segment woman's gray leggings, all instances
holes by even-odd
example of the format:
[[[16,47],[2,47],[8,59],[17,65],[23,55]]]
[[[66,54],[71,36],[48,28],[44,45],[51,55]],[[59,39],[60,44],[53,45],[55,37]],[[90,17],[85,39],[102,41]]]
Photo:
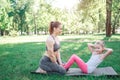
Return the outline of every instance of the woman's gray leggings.
[[[40,61],[40,68],[48,72],[48,73],[51,72],[59,73],[59,74],[63,75],[67,72],[66,71],[64,68],[57,64],[52,62],[49,57],[45,56],[44,55]]]

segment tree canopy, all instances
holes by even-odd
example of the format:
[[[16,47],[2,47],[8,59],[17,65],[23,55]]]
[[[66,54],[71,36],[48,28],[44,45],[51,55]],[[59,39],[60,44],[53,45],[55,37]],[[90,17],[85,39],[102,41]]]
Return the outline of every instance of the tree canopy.
[[[96,0],[79,0],[77,4],[75,4],[71,9],[65,8],[67,7],[62,8],[62,9],[58,7],[54,7],[55,3],[56,0],[0,0],[0,34],[1,36],[6,35],[14,36],[18,35],[22,35],[41,34],[48,34],[48,26],[51,20],[52,21],[56,21],[54,20],[60,21],[63,25],[63,34],[86,34],[103,33],[108,35],[110,34],[111,36],[111,31],[114,35],[116,32],[116,30],[120,28],[120,0]],[[109,27],[106,23],[108,18],[110,18],[108,15],[107,17],[107,10],[108,8],[111,12],[111,18],[109,21],[110,21]],[[111,1],[111,4],[108,4],[106,3],[110,1]],[[109,34],[105,33],[108,31]],[[69,1],[68,4],[70,4]],[[107,28],[108,26],[108,30]]]

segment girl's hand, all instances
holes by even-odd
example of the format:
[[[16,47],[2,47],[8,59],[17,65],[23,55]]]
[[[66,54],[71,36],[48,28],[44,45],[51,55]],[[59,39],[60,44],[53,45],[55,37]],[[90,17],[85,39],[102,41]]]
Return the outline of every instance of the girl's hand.
[[[105,51],[105,47],[103,47],[103,51]]]
[[[104,48],[105,52],[106,51],[101,57],[101,59],[104,59],[114,51],[110,48]]]

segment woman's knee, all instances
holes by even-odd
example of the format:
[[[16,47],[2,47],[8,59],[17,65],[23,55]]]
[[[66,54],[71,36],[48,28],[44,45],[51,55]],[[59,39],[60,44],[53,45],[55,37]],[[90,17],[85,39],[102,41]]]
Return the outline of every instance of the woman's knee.
[[[53,70],[49,67],[45,65],[40,65],[40,68],[46,71],[51,71]]]

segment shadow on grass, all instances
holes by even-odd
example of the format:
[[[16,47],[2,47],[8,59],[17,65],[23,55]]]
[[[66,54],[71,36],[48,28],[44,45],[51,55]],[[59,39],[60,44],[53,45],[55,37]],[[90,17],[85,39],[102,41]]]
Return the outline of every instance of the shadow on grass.
[[[73,43],[82,42],[95,42],[97,40],[112,41],[120,41],[120,38],[119,34],[113,35],[109,37],[107,37],[103,34],[96,34],[94,35],[87,35],[89,36],[85,35],[84,37],[82,36],[75,38],[64,39],[63,41],[68,42],[75,42]]]
[[[90,42],[95,39],[89,38],[78,38],[72,39],[74,38],[70,39],[64,39],[64,41],[69,42]]]
[[[105,36],[107,34],[92,34],[95,36],[103,36],[104,35]],[[120,36],[120,34],[111,34],[113,35]]]

